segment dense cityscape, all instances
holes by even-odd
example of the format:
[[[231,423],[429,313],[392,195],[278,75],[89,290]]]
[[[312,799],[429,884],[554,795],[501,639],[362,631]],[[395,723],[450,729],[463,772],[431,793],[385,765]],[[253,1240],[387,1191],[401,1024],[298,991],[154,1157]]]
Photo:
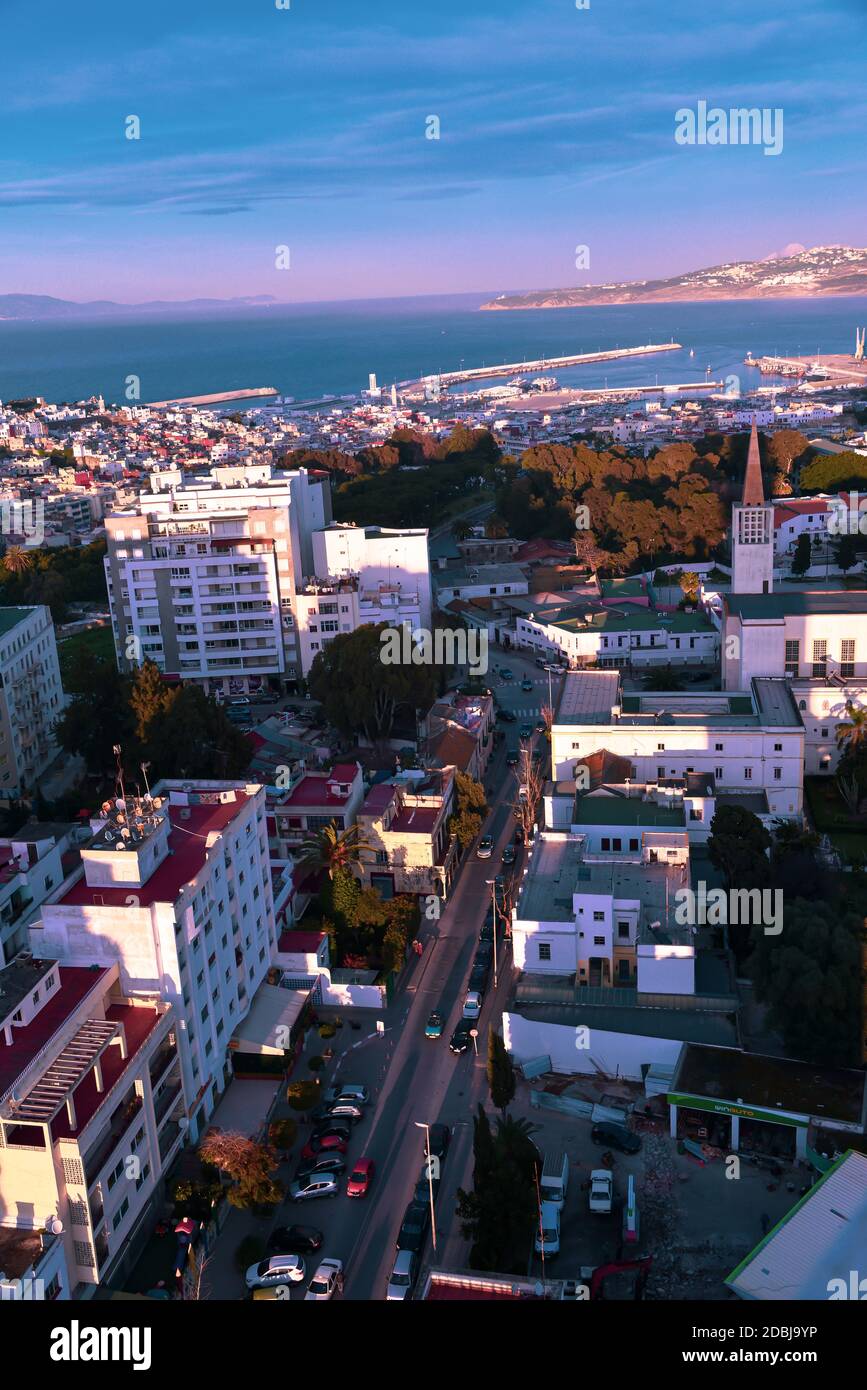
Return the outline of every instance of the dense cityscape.
[[[221,225],[182,301],[170,254],[143,239],[145,271],[125,281],[106,234],[104,269],[70,249],[71,271],[36,279],[16,221],[0,315],[0,544],[0,1304],[47,1308],[51,1360],[166,1365],[189,1310],[159,1304],[232,1305],[207,1341],[245,1331],[252,1301],[586,1303],[604,1335],[609,1304],[628,1304],[643,1333],[670,1328],[670,1360],[831,1364],[819,1303],[867,1300],[867,250],[853,243],[848,204],[814,215],[815,244],[764,253],[780,222],[767,196],[768,233],[739,239],[725,261],[712,224],[676,257],[616,232],[606,277],[557,289],[545,258],[491,260],[503,288],[453,307],[408,302],[443,286],[404,275],[395,232],[395,298],[348,294],[329,238],[301,296],[315,336],[319,301],[334,350],[305,375],[262,344],[285,331],[293,363],[315,351],[253,274],[230,273]],[[670,143],[748,145],[776,173],[793,145],[770,87],[764,114],[699,108],[702,135]],[[170,398],[153,363],[171,340],[201,343],[201,358]],[[278,2],[267,24],[295,24],[318,45],[331,30]],[[480,41],[447,6],[444,28],[475,50]],[[212,298],[211,252],[237,298]],[[172,170],[139,174],[182,203]],[[113,219],[136,201],[122,171]],[[440,116],[423,115],[424,141],[440,141]],[[477,247],[459,208],[455,246]],[[125,116],[125,141],[155,117]],[[588,1],[574,23],[604,26]],[[76,217],[79,193],[52,193]],[[480,276],[485,251],[455,276]],[[676,102],[665,119],[691,130]]]

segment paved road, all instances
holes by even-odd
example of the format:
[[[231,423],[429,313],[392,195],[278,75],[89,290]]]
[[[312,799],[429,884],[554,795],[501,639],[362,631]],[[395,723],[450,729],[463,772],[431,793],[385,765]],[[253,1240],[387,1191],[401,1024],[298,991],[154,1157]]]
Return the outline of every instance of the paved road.
[[[486,782],[496,788],[484,832],[495,837],[491,859],[467,859],[439,922],[424,923],[425,953],[412,970],[409,983],[383,1017],[386,1030],[383,1037],[342,1032],[341,1041],[353,1051],[344,1056],[339,1068],[342,1079],[368,1084],[374,1097],[367,1116],[354,1130],[348,1162],[365,1154],[376,1161],[375,1181],[367,1199],[338,1198],[282,1206],[272,1225],[298,1222],[319,1226],[327,1236],[321,1253],[344,1260],[346,1298],[357,1300],[382,1299],[393,1262],[396,1236],[424,1163],[424,1131],[416,1127],[416,1121],[448,1123],[453,1133],[436,1205],[437,1251],[429,1239],[422,1261],[460,1269],[466,1265],[466,1245],[454,1214],[457,1187],[470,1185],[472,1162],[472,1118],[479,1102],[489,1103],[485,1063],[489,1026],[499,1026],[513,974],[507,947],[499,962],[498,988],[489,987],[479,1023],[478,1057],[472,1051],[455,1058],[447,1044],[461,1015],[470,965],[491,895],[485,881],[501,871],[502,850],[514,835],[515,821],[510,808],[515,784],[505,761],[507,747],[518,742],[518,724],[500,725],[507,733],[489,767]],[[488,677],[499,701],[532,724],[548,697],[548,676],[525,659],[510,653],[496,656],[493,664],[511,669],[516,679],[502,683],[492,670]],[[447,1019],[442,1038],[435,1042],[424,1038],[425,1021],[435,1007]],[[526,673],[535,681],[531,693],[520,690],[520,679]]]

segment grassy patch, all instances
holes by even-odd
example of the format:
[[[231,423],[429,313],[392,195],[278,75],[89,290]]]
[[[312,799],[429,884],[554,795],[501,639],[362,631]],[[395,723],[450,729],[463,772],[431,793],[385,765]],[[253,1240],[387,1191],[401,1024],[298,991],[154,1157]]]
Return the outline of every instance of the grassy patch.
[[[87,629],[61,641],[58,645],[58,653],[62,682],[67,692],[77,693],[70,684],[70,673],[80,653],[88,651],[97,659],[115,662],[115,651],[111,625],[106,625]]]
[[[847,860],[856,861],[862,859],[867,851],[867,818],[852,816],[837,788],[833,778],[807,777],[804,783],[805,792],[811,816],[817,831],[828,835],[833,845]]]

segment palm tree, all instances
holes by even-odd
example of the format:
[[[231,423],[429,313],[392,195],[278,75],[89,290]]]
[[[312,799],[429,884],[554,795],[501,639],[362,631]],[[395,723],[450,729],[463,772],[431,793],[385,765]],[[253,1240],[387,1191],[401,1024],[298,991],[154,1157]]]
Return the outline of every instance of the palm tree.
[[[362,839],[357,824],[342,830],[335,820],[330,824],[314,832],[303,841],[299,849],[298,863],[316,870],[327,870],[329,879],[333,880],[336,871],[359,862],[363,851],[369,850],[373,847]]]
[[[17,575],[24,573],[32,567],[32,556],[22,546],[14,545],[8,548],[3,558],[4,569],[10,574]]]
[[[464,520],[458,520],[453,525],[451,529],[453,538],[458,542],[464,541],[472,535],[472,527]]]
[[[838,748],[846,754],[855,756],[867,749],[867,708],[854,705],[851,701],[847,701],[845,707],[849,722],[838,724],[836,732],[836,740]]]

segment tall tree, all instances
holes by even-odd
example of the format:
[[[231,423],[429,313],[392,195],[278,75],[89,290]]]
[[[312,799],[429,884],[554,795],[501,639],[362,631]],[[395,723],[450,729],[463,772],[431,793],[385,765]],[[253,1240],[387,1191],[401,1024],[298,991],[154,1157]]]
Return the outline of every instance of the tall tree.
[[[347,869],[360,861],[362,853],[372,848],[363,838],[357,824],[342,829],[335,820],[328,825],[314,831],[301,844],[298,855],[298,863],[316,871],[326,870],[329,878],[333,880],[338,869]]]
[[[271,1177],[278,1164],[278,1155],[270,1145],[261,1144],[238,1132],[213,1129],[205,1135],[199,1147],[199,1154],[202,1161],[227,1174],[232,1182],[227,1195],[230,1205],[244,1209],[256,1206],[277,1206],[283,1198],[283,1188]]]
[[[492,1103],[504,1117],[515,1094],[516,1086],[515,1069],[502,1037],[494,1028],[490,1028],[488,1035],[488,1051],[486,1072]]]

